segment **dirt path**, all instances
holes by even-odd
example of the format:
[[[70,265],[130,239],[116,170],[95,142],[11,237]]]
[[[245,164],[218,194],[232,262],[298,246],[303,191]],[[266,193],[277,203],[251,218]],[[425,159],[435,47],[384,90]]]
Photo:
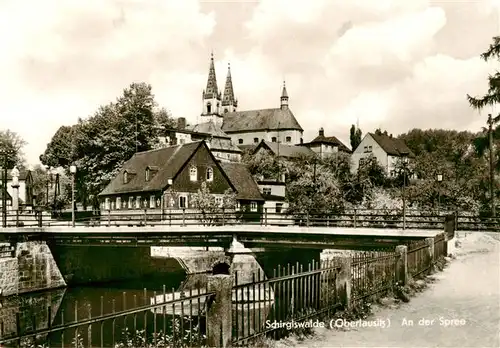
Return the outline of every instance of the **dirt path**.
[[[315,347],[500,347],[500,251],[498,241],[485,234],[473,233],[462,239],[462,248],[452,250],[457,256],[444,271],[434,275],[436,281],[430,284],[428,289],[412,298],[409,303],[398,305],[399,308],[378,308],[368,320],[384,320],[387,324],[390,320],[390,327],[373,327],[355,328],[347,330],[327,329],[318,330],[314,338],[299,342],[292,339],[279,343],[278,346]]]

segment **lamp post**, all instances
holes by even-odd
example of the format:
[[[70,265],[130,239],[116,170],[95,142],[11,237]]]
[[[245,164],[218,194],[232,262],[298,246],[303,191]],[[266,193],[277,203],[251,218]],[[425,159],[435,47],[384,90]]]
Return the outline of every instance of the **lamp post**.
[[[441,193],[441,183],[443,180],[443,175],[441,174],[437,174],[438,190],[438,211],[440,211],[441,205],[440,199]]]
[[[70,172],[72,175],[72,218],[72,226],[75,227],[75,177],[77,169],[75,165],[71,165],[70,168]]]
[[[1,150],[0,154],[2,155],[3,164],[2,165],[3,170],[2,171],[2,221],[3,227],[7,227],[7,153],[5,150]]]
[[[403,156],[402,160],[403,172],[403,188],[402,192],[403,208],[403,231],[406,227],[406,178],[407,174],[408,158],[407,156]]]

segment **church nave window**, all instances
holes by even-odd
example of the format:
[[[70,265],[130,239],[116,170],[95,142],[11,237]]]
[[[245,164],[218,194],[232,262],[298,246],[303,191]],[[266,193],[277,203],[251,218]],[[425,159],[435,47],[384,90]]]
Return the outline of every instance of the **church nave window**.
[[[291,137],[289,136],[286,137],[286,141],[287,143],[291,142]]]
[[[258,143],[259,139],[258,138],[254,138],[254,143]]]
[[[243,144],[243,139],[239,138],[241,139],[238,139],[238,143],[241,144]]]
[[[272,137],[272,142],[276,142],[277,140],[277,138],[276,137]]]

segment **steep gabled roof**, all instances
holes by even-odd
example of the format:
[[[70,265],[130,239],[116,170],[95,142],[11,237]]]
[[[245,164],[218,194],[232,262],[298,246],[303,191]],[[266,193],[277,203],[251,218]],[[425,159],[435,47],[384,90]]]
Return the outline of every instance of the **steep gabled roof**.
[[[402,156],[415,157],[414,153],[411,151],[403,140],[399,139],[383,134],[368,133],[382,148],[388,155],[397,156]]]
[[[331,145],[336,146],[338,147],[340,151],[345,151],[343,152],[351,153],[352,151],[337,138],[335,136],[331,136],[327,137],[320,135],[318,135],[318,136],[308,143],[304,143],[303,145],[308,146],[306,145],[321,144],[327,144]]]
[[[235,188],[237,192],[236,198],[239,200],[252,200],[256,201],[264,200],[261,194],[258,186],[251,174],[245,165],[241,163],[227,162],[221,162],[220,165]]]
[[[272,108],[270,109],[265,109],[242,111],[226,113],[224,115],[224,121],[222,126],[222,130],[227,133],[232,133],[253,131],[260,130],[276,130],[280,129],[285,130],[295,130],[304,131],[289,108]]]
[[[212,121],[208,121],[208,122],[199,123],[191,126],[187,126],[186,129],[193,132],[193,133],[197,133],[208,134],[214,137],[224,138],[227,139],[231,139],[229,135],[227,134],[219,127]]]
[[[278,155],[282,157],[294,158],[302,156],[316,156],[315,152],[308,148],[309,147],[283,144],[275,142],[270,142],[262,140],[256,148],[255,147],[254,153],[256,153],[259,149],[263,147],[271,151],[274,155]]]
[[[181,145],[172,146],[154,150],[137,153],[123,165],[119,172],[99,195],[108,195],[120,193],[151,191],[160,191],[167,187],[168,183],[168,179],[174,179],[184,165],[201,146],[206,146],[204,142],[200,141]],[[149,166],[154,166],[159,169],[154,176],[148,181],[145,180],[145,169]],[[123,176],[125,172],[129,173],[128,183],[124,183]]]

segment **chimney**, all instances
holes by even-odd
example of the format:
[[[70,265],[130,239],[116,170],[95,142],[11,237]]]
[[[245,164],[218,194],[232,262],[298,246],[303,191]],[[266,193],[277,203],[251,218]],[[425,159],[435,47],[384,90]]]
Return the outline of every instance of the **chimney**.
[[[182,130],[186,128],[186,118],[182,117],[179,117],[177,120],[177,128],[178,130]]]
[[[324,130],[322,126],[319,130],[319,136],[324,137]]]

